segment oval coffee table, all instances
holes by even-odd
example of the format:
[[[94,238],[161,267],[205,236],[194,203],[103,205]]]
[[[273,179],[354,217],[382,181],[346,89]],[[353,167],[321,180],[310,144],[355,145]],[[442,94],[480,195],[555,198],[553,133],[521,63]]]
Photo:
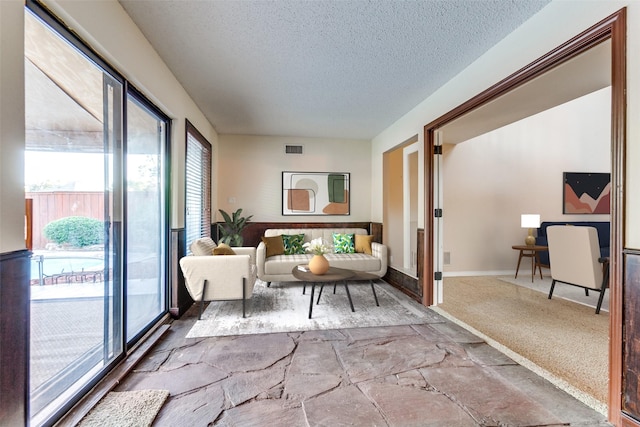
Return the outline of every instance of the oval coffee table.
[[[308,271],[303,270],[304,265],[293,267],[292,273],[295,278],[304,282],[305,282],[303,293],[304,295],[306,288],[306,282],[311,283],[311,292],[308,318],[312,319],[312,314],[315,286],[317,284],[336,283],[341,281],[345,281],[345,287],[352,311],[355,311],[346,281],[352,277],[356,276],[356,272],[351,270],[334,267],[330,267],[326,273],[322,275],[316,275]]]

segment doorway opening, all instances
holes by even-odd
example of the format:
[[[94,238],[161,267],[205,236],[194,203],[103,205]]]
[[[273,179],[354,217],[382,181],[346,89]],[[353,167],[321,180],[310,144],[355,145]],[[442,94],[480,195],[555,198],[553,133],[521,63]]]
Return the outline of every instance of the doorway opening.
[[[419,191],[420,185],[423,179],[424,168],[420,160],[423,156],[423,144],[420,135],[416,135],[383,154],[383,174],[384,178],[383,203],[383,240],[388,247],[389,257],[387,280],[418,300],[422,300],[422,287],[420,286],[419,271],[423,225],[418,214],[423,198]]]
[[[625,110],[624,17],[624,10],[591,28],[542,58],[510,76],[464,104],[425,126],[425,165],[427,201],[425,211],[427,216],[432,214],[438,196],[436,183],[433,178],[432,159],[437,155],[435,149],[437,133],[443,130],[444,138],[451,137],[458,131],[473,133],[460,138],[459,142],[531,115],[522,108],[538,101],[547,102],[548,97],[541,95],[541,88],[536,89],[536,96],[522,99],[508,110],[509,114],[498,114],[505,105],[509,104],[527,89],[547,78],[571,68],[572,61],[579,63],[600,50],[607,49],[607,60],[601,62],[594,70],[606,69],[607,84],[611,85],[610,145],[611,149],[610,166],[613,188],[620,188],[623,182]],[[612,271],[610,283],[611,313],[610,319],[611,333],[609,344],[610,358],[613,362],[609,369],[609,389],[607,402],[610,420],[613,416],[612,408],[620,408],[619,394],[621,377],[621,301],[621,266],[619,257],[622,252],[621,233],[622,228],[621,195],[613,195],[611,203],[611,255],[610,259]],[[425,217],[425,224],[430,228],[425,230],[424,283],[425,303],[432,306],[439,297],[434,281],[435,264],[431,256],[426,255],[439,250],[434,237],[436,230],[429,226],[431,218]],[[576,87],[583,92],[577,96],[596,91],[597,87],[586,91],[578,83],[585,84],[584,79],[575,79],[576,75],[585,76],[592,68],[583,68],[581,72],[563,80],[561,84],[554,85],[553,90],[567,97],[563,102],[577,97],[564,89]],[[456,254],[449,253],[449,258],[452,263],[456,261]],[[492,235],[502,232],[505,228],[502,224]],[[547,106],[538,106],[540,112],[557,103]],[[482,227],[478,224],[473,232],[482,232]],[[528,159],[523,159],[522,165],[528,165]]]

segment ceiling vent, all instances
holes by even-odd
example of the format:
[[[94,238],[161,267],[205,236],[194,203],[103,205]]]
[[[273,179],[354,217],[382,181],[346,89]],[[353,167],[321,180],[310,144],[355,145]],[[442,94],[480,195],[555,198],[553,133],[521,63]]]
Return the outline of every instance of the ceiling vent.
[[[303,154],[303,146],[301,145],[285,145],[285,153],[288,154]]]

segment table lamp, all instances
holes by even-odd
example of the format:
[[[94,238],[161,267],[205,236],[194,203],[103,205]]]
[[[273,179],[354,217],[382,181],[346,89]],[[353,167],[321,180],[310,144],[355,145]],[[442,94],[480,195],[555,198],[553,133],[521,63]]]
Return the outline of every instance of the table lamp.
[[[537,229],[540,225],[540,214],[521,214],[521,228],[528,228],[528,234],[524,241],[527,246],[535,246],[535,238],[533,234],[533,229],[535,228]]]

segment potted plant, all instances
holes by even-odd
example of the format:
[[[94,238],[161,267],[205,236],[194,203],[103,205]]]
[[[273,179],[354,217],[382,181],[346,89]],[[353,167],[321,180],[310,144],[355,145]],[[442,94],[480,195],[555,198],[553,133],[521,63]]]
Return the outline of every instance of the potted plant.
[[[224,223],[217,223],[220,235],[219,242],[228,244],[229,246],[236,247],[241,247],[243,244],[243,238],[241,234],[242,230],[246,228],[248,221],[252,218],[253,214],[247,217],[241,217],[242,209],[238,209],[230,215],[220,208],[219,211],[224,219]]]

